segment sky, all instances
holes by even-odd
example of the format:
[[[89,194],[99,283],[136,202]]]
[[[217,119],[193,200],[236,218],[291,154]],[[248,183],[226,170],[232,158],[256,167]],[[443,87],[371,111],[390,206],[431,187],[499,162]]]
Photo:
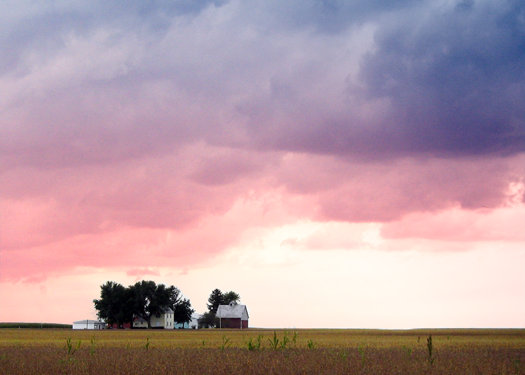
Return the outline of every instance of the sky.
[[[525,44],[525,4],[520,0],[260,0],[48,1],[8,0],[0,2],[0,247],[0,321],[66,322],[97,317],[92,300],[99,297],[101,284],[111,280],[128,286],[142,279],[177,286],[198,313],[204,313],[212,289],[235,290],[247,306],[253,327],[398,328],[437,327],[525,327]]]

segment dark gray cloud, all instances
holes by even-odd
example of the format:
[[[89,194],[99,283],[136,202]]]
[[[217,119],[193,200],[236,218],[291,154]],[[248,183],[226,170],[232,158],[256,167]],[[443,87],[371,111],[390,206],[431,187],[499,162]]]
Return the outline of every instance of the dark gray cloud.
[[[0,50],[9,51],[0,58],[0,74],[15,69],[23,56],[29,52],[37,50],[46,50],[50,53],[58,49],[64,48],[64,36],[71,34],[81,35],[92,32],[98,28],[113,28],[146,35],[150,38],[159,38],[169,27],[176,17],[192,17],[196,15],[208,6],[222,6],[227,0],[178,0],[170,1],[166,0],[144,1],[133,0],[105,1],[96,0],[89,1],[66,2],[57,4],[44,2],[33,4],[23,1],[0,5],[0,9],[4,15],[1,19],[0,30]]]
[[[417,2],[399,2],[389,5],[373,2],[367,5],[348,5],[337,2],[317,2],[323,10],[320,15],[303,18],[315,23],[322,19],[323,12],[343,17],[347,26],[368,22],[374,25],[374,48],[362,58],[357,80],[350,80],[345,93],[325,92],[335,103],[344,102],[344,109],[330,110],[331,103],[319,93],[317,101],[305,98],[303,81],[310,81],[312,87],[345,61],[335,62],[329,56],[297,79],[277,79],[271,81],[271,88],[265,98],[252,101],[238,108],[248,119],[250,132],[257,147],[343,155],[367,159],[419,155],[449,157],[465,155],[494,154],[505,155],[525,151],[525,19],[525,3],[513,0],[490,2],[468,0],[454,3]],[[341,31],[343,24],[333,18],[337,33],[327,27],[325,31],[332,32],[326,41],[351,35],[351,31]],[[373,114],[362,115],[367,111]]]
[[[263,11],[262,18],[268,29],[287,30],[309,29],[322,34],[337,34],[350,27],[368,22],[389,13],[401,10],[419,2],[415,0],[381,0],[359,1],[333,0],[292,0],[284,1],[272,0],[263,2],[254,1],[255,9]]]
[[[379,30],[376,35],[377,50],[366,57],[362,65],[361,77],[365,85],[364,93],[367,97],[387,99],[391,104],[388,123],[383,124],[386,135],[390,138],[395,151],[402,153],[427,153],[441,155],[492,153],[513,153],[525,150],[525,53],[525,4],[517,1],[508,1],[488,4],[464,1],[446,10],[426,11],[416,17],[393,21]]]
[[[29,6],[23,2],[11,4],[13,14],[0,16],[0,49],[10,52],[0,58],[0,82],[3,94],[0,124],[4,134],[0,142],[2,159],[8,163],[53,166],[114,161],[173,150],[182,144],[204,140],[215,145],[341,155],[369,159],[416,155],[444,156],[517,153],[525,150],[525,7],[520,1],[502,0],[497,3],[471,0],[442,3],[407,0],[391,1],[232,1],[180,1],[143,1],[83,2]]]

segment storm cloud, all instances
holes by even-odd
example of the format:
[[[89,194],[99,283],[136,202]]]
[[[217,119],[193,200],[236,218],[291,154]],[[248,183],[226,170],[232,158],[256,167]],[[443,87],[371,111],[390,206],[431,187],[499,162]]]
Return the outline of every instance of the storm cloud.
[[[238,241],[247,230],[299,220],[391,223],[404,217],[447,210],[497,209],[508,204],[509,186],[519,186],[525,178],[523,155],[525,146],[525,5],[518,1],[295,1],[175,1],[37,3],[21,1],[3,2],[0,6],[0,49],[7,52],[0,57],[0,187],[2,255],[10,265],[58,251],[64,243],[115,244],[120,233],[137,230],[137,255],[143,249],[158,249],[151,266],[166,264],[165,254],[177,254],[189,264],[217,254]],[[206,237],[206,232],[214,243],[197,243],[197,261],[186,255],[189,243]],[[115,265],[125,252],[112,245],[101,245],[99,252],[112,254]],[[139,256],[126,258],[133,269],[142,269]],[[14,265],[8,276],[15,281],[24,271]],[[84,258],[72,256],[66,268],[82,263]],[[392,236],[410,232],[391,225]]]

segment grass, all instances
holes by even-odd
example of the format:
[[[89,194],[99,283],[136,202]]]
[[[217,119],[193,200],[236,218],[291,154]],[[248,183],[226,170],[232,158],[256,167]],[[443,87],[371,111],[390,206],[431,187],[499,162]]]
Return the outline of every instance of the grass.
[[[525,375],[525,330],[420,330],[398,331],[368,330],[297,330],[293,331],[275,330],[206,330],[192,331],[127,330],[87,331],[30,329],[26,330],[0,329],[0,374],[157,374],[203,374],[207,373],[226,374],[345,374],[349,373],[370,374],[500,374]]]

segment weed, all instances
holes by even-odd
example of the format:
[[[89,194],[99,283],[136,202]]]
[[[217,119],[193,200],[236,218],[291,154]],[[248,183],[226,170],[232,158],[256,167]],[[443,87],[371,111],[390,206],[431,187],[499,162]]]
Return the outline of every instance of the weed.
[[[404,345],[403,344],[403,348],[402,346],[404,352],[406,353],[408,357],[411,357],[412,353],[412,348],[408,347]]]
[[[434,364],[435,359],[433,356],[433,350],[432,335],[429,335],[427,338],[427,347],[428,357],[428,361],[431,366]]]
[[[68,356],[70,356],[74,354],[80,347],[81,345],[81,341],[79,340],[76,346],[74,348],[71,337],[68,337],[66,340],[66,348]]]
[[[222,350],[223,350],[231,345],[231,341],[229,337],[223,336],[222,339],[222,343],[219,348]]]
[[[297,337],[297,332],[295,331],[294,330],[292,338],[292,342],[294,345],[294,346],[296,345]]]
[[[146,351],[149,350],[150,344],[150,340],[148,336],[146,339],[146,343],[144,347],[146,350]]]
[[[307,348],[311,350],[314,349],[315,349],[316,346],[314,342],[312,341],[314,340],[309,339],[307,342]]]
[[[90,340],[90,349],[89,353],[90,355],[94,355],[95,353],[95,338],[93,335]]]
[[[280,348],[282,349],[286,349],[286,347],[290,340],[287,335],[287,332],[285,331],[283,338],[280,344]]]
[[[273,350],[277,350],[279,347],[279,339],[277,337],[276,331],[274,331],[273,334],[273,339],[268,338],[269,344],[270,342],[270,346]]]
[[[249,351],[256,351],[260,350],[261,346],[262,335],[259,335],[256,340],[252,340],[254,339],[250,338],[247,344],[247,347]]]
[[[366,362],[366,348],[361,345],[358,345],[358,352],[360,356],[361,360],[361,366],[364,367]]]

